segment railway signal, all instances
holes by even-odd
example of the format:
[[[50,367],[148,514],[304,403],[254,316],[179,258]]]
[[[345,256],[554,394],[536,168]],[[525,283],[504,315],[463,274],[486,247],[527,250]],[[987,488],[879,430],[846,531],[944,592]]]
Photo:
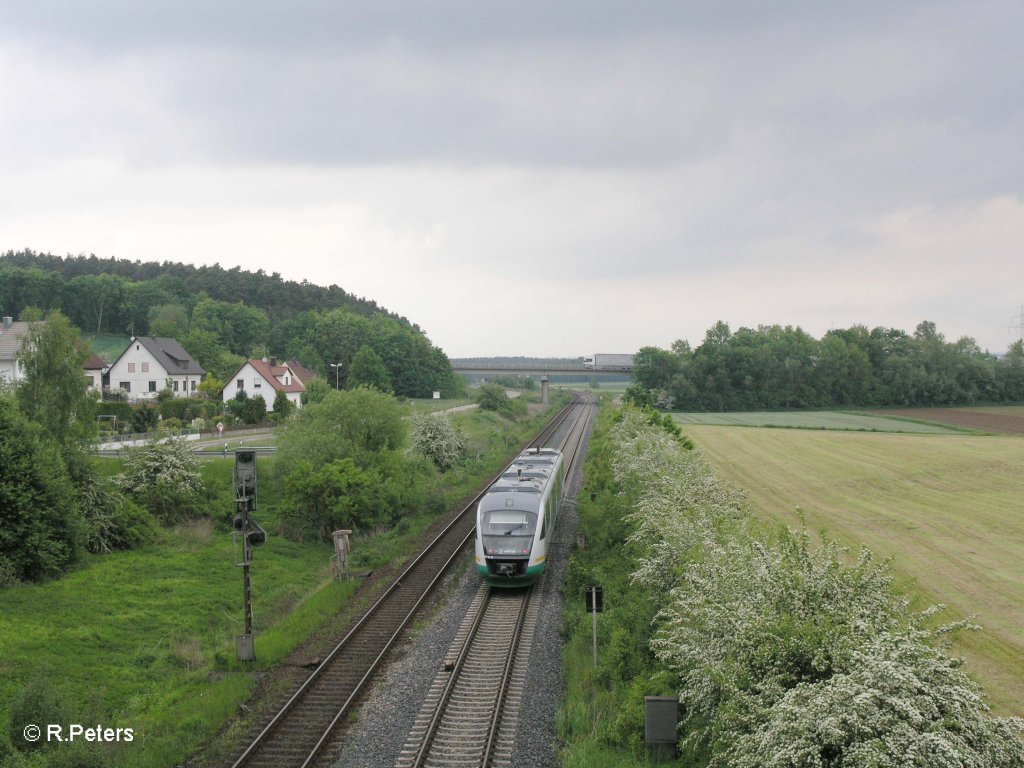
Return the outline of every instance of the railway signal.
[[[233,523],[234,530],[233,539],[236,543],[235,565],[243,569],[244,629],[244,633],[236,637],[236,657],[242,661],[255,660],[250,575],[249,568],[252,558],[252,548],[263,544],[266,540],[266,531],[248,515],[256,509],[257,487],[256,459],[254,451],[237,451],[235,457],[234,477],[236,513]],[[237,539],[241,539],[241,561],[238,560]]]

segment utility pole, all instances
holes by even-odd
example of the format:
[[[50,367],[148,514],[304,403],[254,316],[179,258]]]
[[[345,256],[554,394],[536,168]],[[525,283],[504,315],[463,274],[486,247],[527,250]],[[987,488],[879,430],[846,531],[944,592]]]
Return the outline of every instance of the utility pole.
[[[1011,324],[1009,328],[1011,330],[1017,330],[1019,333],[1019,339],[1024,343],[1024,305],[1022,305],[1020,314],[1016,315],[1011,318]]]

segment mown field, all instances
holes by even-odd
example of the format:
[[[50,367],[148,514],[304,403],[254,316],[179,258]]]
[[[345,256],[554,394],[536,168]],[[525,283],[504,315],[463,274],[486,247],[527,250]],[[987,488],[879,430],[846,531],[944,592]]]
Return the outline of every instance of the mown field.
[[[687,424],[683,430],[703,449],[714,468],[747,492],[752,509],[761,516],[798,527],[800,507],[811,530],[820,530],[854,548],[863,543],[882,556],[892,557],[896,574],[920,607],[935,603],[946,603],[948,621],[974,615],[985,631],[964,633],[953,648],[967,656],[969,672],[985,685],[997,713],[1024,716],[1024,525],[1019,503],[1024,496],[1024,439],[1002,436],[873,434],[849,432],[735,428]]]
[[[817,429],[885,432],[902,432],[932,434],[951,434],[964,431],[938,424],[928,424],[897,418],[888,418],[884,415],[835,411],[798,411],[776,412],[756,411],[751,412],[701,413],[672,413],[673,418],[678,424],[791,428],[796,429]]]

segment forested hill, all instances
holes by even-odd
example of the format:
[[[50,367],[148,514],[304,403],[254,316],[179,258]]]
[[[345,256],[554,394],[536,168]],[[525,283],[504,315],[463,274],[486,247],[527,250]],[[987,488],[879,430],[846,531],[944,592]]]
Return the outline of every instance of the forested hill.
[[[54,297],[55,275],[65,284],[81,276],[113,275],[137,283],[156,281],[164,288],[180,296],[205,294],[213,299],[233,303],[239,302],[262,309],[272,318],[286,318],[304,311],[346,308],[367,316],[380,312],[415,328],[407,319],[380,307],[374,300],[354,297],[335,284],[325,287],[305,282],[286,281],[276,272],[268,275],[262,270],[252,272],[236,267],[227,270],[219,265],[201,266],[172,262],[145,262],[111,258],[101,259],[94,255],[62,256],[25,250],[17,252],[10,250],[0,255],[0,308],[7,315],[17,316],[23,306],[44,306],[46,296]],[[34,267],[48,274],[49,278],[23,271]],[[101,330],[120,333],[124,329],[111,326]]]
[[[17,317],[59,310],[85,334],[96,335],[174,337],[216,380],[227,380],[246,358],[270,356],[297,361],[341,387],[367,383],[403,396],[424,397],[438,390],[450,394],[460,386],[443,351],[433,346],[418,326],[364,298],[357,298],[335,285],[326,287],[283,280],[280,275],[210,266],[131,261],[8,251],[0,256],[0,314]]]

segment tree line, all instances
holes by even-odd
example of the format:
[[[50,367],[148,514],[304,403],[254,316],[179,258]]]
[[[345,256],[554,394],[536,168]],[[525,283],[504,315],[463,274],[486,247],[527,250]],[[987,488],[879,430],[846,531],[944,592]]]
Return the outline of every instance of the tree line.
[[[898,406],[902,407],[1017,402],[1024,400],[1024,345],[1016,341],[1002,359],[982,350],[970,336],[949,343],[930,320],[919,323],[912,335],[898,329],[857,325],[844,329],[833,329],[817,340],[798,327],[773,325],[732,330],[721,320],[708,330],[702,343],[694,349],[685,341],[676,341],[668,351],[654,346],[642,348],[634,358],[634,381],[627,393],[630,401],[667,410],[729,411]]]
[[[366,384],[403,396],[424,397],[437,390],[449,397],[461,391],[462,382],[453,373],[446,354],[431,343],[419,327],[365,299],[357,299],[334,285],[327,288],[284,280],[277,274],[169,263],[150,263],[10,251],[0,256],[0,311],[24,319],[39,319],[50,310],[59,310],[85,333],[174,337],[221,385],[247,358],[275,357],[299,362],[338,387]]]
[[[23,271],[3,272],[5,280],[17,278],[20,291],[0,289],[0,303],[8,314],[18,314],[23,306],[35,306],[45,309],[59,308],[70,317],[75,316],[65,308],[48,302],[59,297],[62,286],[78,278],[107,275],[107,285],[114,284],[109,278],[121,278],[129,284],[151,284],[144,288],[136,287],[124,315],[109,317],[111,323],[100,330],[120,333],[129,329],[126,323],[138,322],[141,336],[146,319],[146,309],[156,303],[151,293],[163,298],[169,295],[187,304],[189,298],[205,294],[217,300],[263,308],[271,318],[277,319],[308,310],[346,308],[363,315],[384,313],[411,327],[408,320],[386,310],[370,299],[358,298],[335,285],[325,287],[309,283],[284,280],[279,273],[266,274],[262,269],[253,272],[236,267],[226,269],[218,264],[198,266],[174,262],[145,262],[111,258],[101,259],[94,255],[60,256],[27,250],[17,251],[10,250],[0,255],[0,269],[14,267]]]

